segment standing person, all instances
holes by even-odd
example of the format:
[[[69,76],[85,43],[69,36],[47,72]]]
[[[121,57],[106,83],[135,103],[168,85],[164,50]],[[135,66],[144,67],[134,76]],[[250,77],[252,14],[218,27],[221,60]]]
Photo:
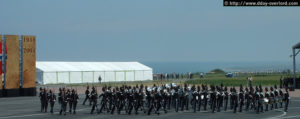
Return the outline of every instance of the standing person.
[[[42,87],[40,87],[40,91],[39,95],[41,106],[41,112],[43,112],[44,106],[43,98],[44,92]]]
[[[49,98],[50,106],[50,113],[54,114],[53,113],[53,108],[56,100],[56,96],[52,91],[51,89],[49,92],[48,100]]]
[[[251,75],[248,79],[249,88],[250,87],[252,87],[252,83],[253,79]]]
[[[68,89],[67,92],[67,100],[69,104],[69,113],[72,114],[72,106],[73,102],[72,95],[70,89]],[[74,90],[73,88],[72,93]]]
[[[60,116],[63,112],[65,116],[66,114],[66,107],[68,102],[67,99],[65,88],[62,89],[61,98],[61,103]]]
[[[100,83],[101,84],[102,79],[100,75],[98,78],[98,80]]]
[[[44,108],[44,112],[47,112],[48,104],[48,94],[46,89],[44,88],[43,92],[44,90],[44,92],[42,96],[43,98],[42,97]]]
[[[283,86],[283,77],[281,75],[280,82],[280,88],[284,87]]]
[[[284,111],[287,112],[289,102],[290,98],[289,95],[288,88],[285,88],[284,98],[285,106]]]
[[[90,93],[89,88],[89,86],[87,86],[87,88],[85,92],[86,97],[85,98],[83,102],[83,105],[85,105],[85,103],[88,99],[89,101],[91,106],[90,94],[89,96]]]
[[[224,111],[227,111],[227,107],[228,103],[229,93],[227,92],[228,90],[226,85],[224,88],[224,105],[225,103],[224,107]]]
[[[91,93],[92,109],[90,113],[93,114],[94,110],[96,109],[96,110],[99,114],[97,104],[97,99],[98,97],[96,89],[93,87]]]
[[[73,89],[72,93],[73,107],[73,114],[76,114],[76,109],[79,98],[77,91],[78,90],[74,91]]]

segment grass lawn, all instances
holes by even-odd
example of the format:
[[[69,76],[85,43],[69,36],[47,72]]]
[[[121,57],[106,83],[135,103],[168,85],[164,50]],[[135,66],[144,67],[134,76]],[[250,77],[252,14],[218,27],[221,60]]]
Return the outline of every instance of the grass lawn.
[[[188,84],[193,84],[197,85],[201,84],[218,85],[222,84],[222,83],[227,86],[238,86],[241,84],[245,87],[248,83],[247,79],[247,75],[242,75],[231,78],[229,78],[225,77],[225,74],[209,74],[204,77],[205,78],[200,78],[199,76],[195,76],[193,80],[188,80],[184,82]],[[252,85],[254,86],[259,85],[268,86],[279,85],[280,83],[280,79],[282,75],[283,74],[259,74],[255,75],[252,75],[253,79]]]

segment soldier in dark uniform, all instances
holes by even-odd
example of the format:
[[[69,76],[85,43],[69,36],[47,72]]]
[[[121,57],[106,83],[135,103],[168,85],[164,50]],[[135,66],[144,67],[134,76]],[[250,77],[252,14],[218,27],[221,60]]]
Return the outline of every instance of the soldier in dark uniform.
[[[48,104],[48,96],[47,89],[44,88],[43,92],[44,90],[42,97],[44,98],[42,98],[44,105],[44,112],[47,112]]]
[[[208,96],[208,90],[207,85],[203,85],[202,88],[203,88],[202,92],[203,90],[204,102],[204,110],[206,111],[207,110]]]
[[[217,93],[215,89],[215,86],[212,85],[211,88],[210,99],[211,103],[210,101],[212,112],[214,113],[215,112],[216,104],[216,93]]]
[[[225,106],[224,104],[224,110],[227,111],[227,108],[229,95],[227,91],[228,91],[227,86],[225,86],[224,89],[224,102]]]
[[[133,90],[135,90],[135,86],[132,90],[131,86],[129,86],[129,89],[127,93],[128,105],[128,114],[130,115],[133,109],[134,105],[134,99],[133,94]]]
[[[259,111],[261,108],[262,104],[261,103],[260,90],[256,85],[255,101],[256,103],[255,102],[256,106],[255,110],[256,108],[256,112],[257,114],[261,111]]]
[[[65,115],[66,115],[66,111],[67,105],[68,102],[66,93],[65,88],[62,89],[61,98],[61,103],[60,116],[63,112],[64,114]]]
[[[51,89],[49,92],[48,100],[49,99],[51,109],[50,110],[50,111],[53,115],[53,108],[56,100],[56,96],[52,91]]]
[[[117,105],[118,101],[117,103],[118,99],[117,94],[117,90],[115,90],[119,87],[115,87],[117,88],[114,88],[111,94],[111,101],[112,99],[111,103],[112,102],[111,106],[112,104],[111,110],[111,114],[114,114],[114,111],[118,104]]]
[[[196,109],[199,97],[198,98],[198,93],[195,88],[195,85],[193,85],[191,89],[192,91],[192,101],[191,99],[192,103],[191,101],[192,105],[193,111],[195,114],[196,110]]]
[[[58,103],[61,104],[61,99],[62,101],[61,97],[62,99],[62,90],[63,89],[59,88],[58,99]]]
[[[273,87],[270,88],[271,91],[270,96],[271,110],[273,110],[274,106],[275,99],[275,95]]]
[[[256,105],[255,101],[255,97],[256,93],[254,92],[254,88],[252,87],[250,87],[249,100],[250,98],[250,109],[255,109],[255,103]]]
[[[284,111],[287,112],[288,107],[290,98],[289,95],[288,89],[287,88],[285,89],[284,98],[285,106]]]
[[[159,115],[161,113],[159,111],[161,107],[162,96],[161,95],[158,91],[158,88],[155,88],[154,95],[154,103],[155,113]]]
[[[120,114],[121,110],[122,110],[124,105],[125,105],[125,97],[124,90],[124,86],[122,86],[121,88],[120,86],[120,91],[117,92],[118,102],[118,114]]]
[[[264,97],[263,90],[261,85],[259,85],[260,95],[260,102],[259,100],[260,104],[260,108],[262,109],[260,109],[262,113],[264,110],[263,109]]]
[[[69,106],[69,113],[72,114],[72,110],[73,98],[71,97],[73,97],[71,92],[70,89],[67,89],[67,94],[66,92],[67,98],[67,99]]]
[[[237,92],[235,88],[232,88],[232,95],[231,93],[232,97],[232,103],[233,107],[233,111],[235,114],[238,106],[238,96]]]
[[[41,106],[41,112],[45,111],[44,110],[44,101],[43,103],[44,99],[43,100],[44,96],[43,98],[44,93],[43,89],[44,88],[40,87],[40,91],[39,95]]]
[[[251,104],[250,94],[247,86],[245,89],[245,93],[246,107],[245,108],[247,112],[249,110],[250,102]]]
[[[222,106],[222,99],[223,101],[222,92],[222,88],[218,86],[217,85],[216,96],[216,104],[217,112],[220,112],[220,110]]]
[[[186,110],[189,110],[189,92],[187,84],[185,84],[183,92],[184,93],[183,104],[186,108]]]
[[[73,88],[72,92],[72,96],[73,108],[73,114],[76,114],[77,102],[78,104],[79,97],[77,91],[76,89],[76,92]]]
[[[92,108],[90,113],[93,114],[93,113],[96,108],[96,112],[99,113],[100,113],[98,110],[97,103],[97,99],[98,97],[96,89],[93,87],[92,88],[91,94]]]
[[[85,92],[85,96],[86,94],[84,101],[83,100],[83,105],[85,105],[85,103],[88,99],[89,101],[90,106],[91,105],[91,101],[90,96],[89,86],[87,86],[87,88]]]
[[[275,88],[274,92],[275,96],[275,109],[278,109],[277,102],[278,104],[279,96],[279,92],[277,88],[277,85],[275,85],[274,88]]]
[[[233,102],[234,104],[233,91],[233,86],[232,88],[231,86],[229,95],[230,99],[230,109],[232,110],[234,105]]]
[[[239,99],[239,112],[242,112],[242,108],[244,105],[244,92],[243,87],[244,86],[240,85]]]
[[[284,95],[282,87],[281,86],[279,91],[280,101],[280,108],[283,108],[283,101]]]
[[[269,87],[265,87],[265,98],[269,100],[270,101],[270,94],[268,88]],[[268,111],[268,107],[269,103],[269,102],[265,103],[265,111]]]
[[[100,104],[99,114],[100,113],[102,113],[102,111],[105,107],[107,109],[106,105],[107,107],[108,96],[108,90],[106,86],[102,88],[102,92],[99,96],[99,99],[101,99]]]
[[[175,111],[178,112],[180,102],[179,101],[179,94],[178,89],[179,91],[179,85],[178,87],[174,87],[174,91],[172,95],[172,97],[174,101],[174,103]]]
[[[198,84],[197,88],[197,92],[198,100],[197,98],[198,109],[196,110],[200,111],[202,103],[202,97],[201,99],[202,95],[202,94],[200,86]]]
[[[149,100],[149,106],[148,113],[146,114],[150,115],[153,108],[154,108],[155,102],[155,97],[154,99],[155,95],[155,93],[152,89],[149,93],[150,93],[149,98],[148,96]]]

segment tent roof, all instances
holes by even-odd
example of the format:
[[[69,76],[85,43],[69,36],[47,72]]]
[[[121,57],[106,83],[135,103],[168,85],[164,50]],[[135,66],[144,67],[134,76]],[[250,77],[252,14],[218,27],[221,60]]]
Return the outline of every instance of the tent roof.
[[[36,68],[42,71],[47,72],[66,71],[116,71],[135,70],[151,70],[153,69],[149,67],[142,64],[138,62],[69,62],[45,61],[37,61],[36,64]]]
[[[292,47],[294,48],[292,49],[300,49],[300,42],[298,43]]]

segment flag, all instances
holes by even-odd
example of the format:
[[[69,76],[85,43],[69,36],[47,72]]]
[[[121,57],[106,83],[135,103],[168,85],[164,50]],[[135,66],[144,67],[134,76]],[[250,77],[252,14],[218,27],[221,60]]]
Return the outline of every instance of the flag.
[[[3,42],[1,40],[0,45],[0,75],[1,75],[6,72],[3,72],[2,63],[3,62],[2,59],[5,55],[5,61],[7,58],[6,54],[7,56],[7,48],[5,43],[5,54],[3,54],[2,46]]]
[[[0,43],[0,74],[1,76],[3,72],[2,67],[2,59],[3,55],[2,50],[2,40]]]

